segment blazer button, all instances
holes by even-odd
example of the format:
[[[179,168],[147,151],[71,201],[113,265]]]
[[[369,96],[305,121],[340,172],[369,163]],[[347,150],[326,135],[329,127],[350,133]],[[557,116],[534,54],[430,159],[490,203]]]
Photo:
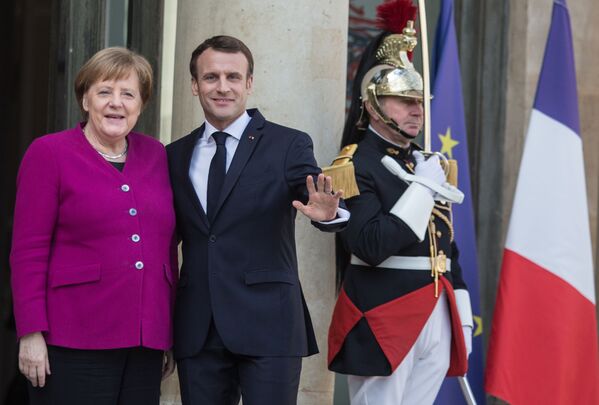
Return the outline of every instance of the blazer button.
[[[140,240],[140,236],[138,234],[134,234],[131,236],[131,240],[134,242],[139,242]]]
[[[216,240],[216,235],[213,234],[209,236],[209,241],[211,242],[215,242]]]
[[[137,214],[137,210],[135,208],[131,208],[129,211],[129,214],[132,216],[136,216]]]
[[[121,187],[121,190],[124,192],[128,192],[130,189],[129,185],[125,184],[124,183]]]
[[[137,261],[135,264],[135,268],[139,270],[143,269],[144,267],[144,265],[142,261]]]

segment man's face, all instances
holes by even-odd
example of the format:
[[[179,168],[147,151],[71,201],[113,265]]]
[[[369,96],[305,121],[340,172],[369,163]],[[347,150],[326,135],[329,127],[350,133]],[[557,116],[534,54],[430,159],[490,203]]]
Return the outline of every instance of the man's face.
[[[423,110],[422,101],[418,99],[390,96],[385,97],[380,97],[379,102],[382,110],[387,116],[395,121],[400,128],[408,134],[414,137],[419,133],[423,125]]]
[[[246,108],[247,99],[252,89],[252,76],[248,76],[248,61],[243,53],[227,53],[208,48],[196,60],[197,78],[192,78],[192,94],[198,97],[207,121],[221,131],[243,114]]]

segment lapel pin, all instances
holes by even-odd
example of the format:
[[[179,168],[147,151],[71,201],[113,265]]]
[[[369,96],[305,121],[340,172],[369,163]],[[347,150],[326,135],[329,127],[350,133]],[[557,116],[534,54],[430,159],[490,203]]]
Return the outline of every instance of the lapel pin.
[[[255,139],[254,135],[249,135],[249,140],[251,141]]]

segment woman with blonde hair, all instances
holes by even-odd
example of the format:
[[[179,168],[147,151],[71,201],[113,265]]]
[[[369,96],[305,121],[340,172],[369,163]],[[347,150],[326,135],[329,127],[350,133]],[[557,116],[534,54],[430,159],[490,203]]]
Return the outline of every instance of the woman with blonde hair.
[[[20,342],[19,367],[28,381],[31,404],[159,404],[161,377],[172,373],[174,365],[169,351],[172,345],[172,316],[177,277],[175,218],[164,146],[151,137],[132,131],[152,92],[152,69],[146,59],[127,49],[114,47],[98,51],[80,70],[75,81],[75,91],[84,119],[74,128],[40,137],[31,144],[22,161],[18,176],[11,264],[15,315]]]

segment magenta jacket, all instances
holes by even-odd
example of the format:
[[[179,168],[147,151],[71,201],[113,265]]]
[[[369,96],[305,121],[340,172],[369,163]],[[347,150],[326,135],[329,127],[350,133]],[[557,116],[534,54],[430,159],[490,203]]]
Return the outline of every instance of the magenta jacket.
[[[176,284],[178,277],[173,200],[168,174],[166,154],[163,145],[148,136],[132,132],[128,135],[129,149],[124,171],[120,172],[98,154],[87,141],[79,124],[76,128],[37,138],[29,147],[22,161],[18,176],[11,261],[14,308],[18,337],[42,330],[48,344],[79,349],[102,349],[140,346],[164,350],[172,346],[172,317]]]

